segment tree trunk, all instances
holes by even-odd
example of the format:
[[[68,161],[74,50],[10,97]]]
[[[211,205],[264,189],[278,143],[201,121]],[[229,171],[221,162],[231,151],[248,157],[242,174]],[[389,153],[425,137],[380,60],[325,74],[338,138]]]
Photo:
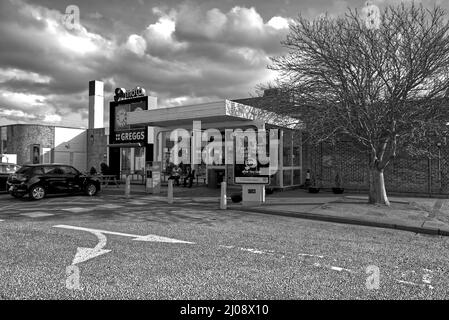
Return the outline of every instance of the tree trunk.
[[[386,191],[384,179],[384,171],[376,168],[369,168],[369,204],[380,204],[390,206],[390,203],[387,196]]]

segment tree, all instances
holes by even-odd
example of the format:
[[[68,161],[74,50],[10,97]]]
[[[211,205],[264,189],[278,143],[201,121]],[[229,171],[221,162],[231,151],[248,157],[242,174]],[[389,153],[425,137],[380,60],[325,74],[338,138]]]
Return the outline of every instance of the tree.
[[[304,124],[304,129],[313,143],[325,141],[335,142],[341,139],[349,139],[355,149],[368,154],[370,161],[367,169],[369,178],[369,203],[390,205],[384,184],[384,170],[399,152],[417,153],[428,152],[429,137],[440,136],[446,133],[449,119],[447,94],[449,90],[449,27],[446,11],[437,6],[431,9],[412,3],[386,7],[380,12],[377,23],[368,22],[361,12],[349,9],[344,16],[333,18],[326,15],[310,21],[300,15],[290,26],[290,31],[282,45],[289,50],[285,55],[273,58],[269,68],[279,71],[279,77],[274,85],[278,90],[278,96],[288,97],[285,103],[274,103],[273,99],[261,99],[261,108],[275,109],[279,113],[296,117]]]

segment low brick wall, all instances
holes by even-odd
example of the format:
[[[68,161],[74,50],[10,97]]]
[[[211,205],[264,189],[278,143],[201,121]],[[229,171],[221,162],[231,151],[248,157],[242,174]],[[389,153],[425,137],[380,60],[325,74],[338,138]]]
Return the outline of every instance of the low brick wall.
[[[406,155],[401,155],[391,162],[385,171],[385,181],[387,192],[408,193],[427,195],[431,194],[440,195],[449,194],[449,149],[446,145],[441,147],[441,157],[436,157],[430,160],[426,157],[413,157]],[[335,186],[335,177],[339,167],[343,181],[343,185],[346,189],[364,191],[368,190],[368,180],[367,165],[369,160],[367,155],[353,149],[349,143],[342,142],[333,147],[328,144],[316,145],[303,145],[303,158],[304,170],[310,169],[312,174],[316,177],[322,175],[321,183],[324,188],[331,188]]]

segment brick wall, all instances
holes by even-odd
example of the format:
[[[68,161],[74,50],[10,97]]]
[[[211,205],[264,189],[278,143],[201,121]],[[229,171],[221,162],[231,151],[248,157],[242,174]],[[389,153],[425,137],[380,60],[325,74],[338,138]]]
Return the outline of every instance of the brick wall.
[[[10,154],[17,154],[17,164],[22,165],[31,162],[31,145],[35,144],[39,144],[41,148],[41,155],[42,153],[42,148],[54,148],[54,140],[55,132],[54,127],[50,126],[28,125],[12,125],[7,127],[7,133],[6,152]]]
[[[352,190],[364,191],[368,190],[368,180],[367,169],[368,159],[367,155],[354,150],[349,143],[342,142],[333,147],[328,144],[316,145],[303,145],[303,156],[304,170],[310,169],[312,175],[318,178],[322,176],[321,180],[323,188],[330,188],[335,186],[335,177],[339,167],[343,181],[345,189]],[[387,192],[414,193],[425,195],[429,195],[429,189],[432,194],[449,194],[449,146],[442,146],[441,151],[441,157],[435,157],[430,160],[426,157],[413,157],[406,155],[400,155],[387,167],[384,173]]]
[[[100,128],[98,129],[89,129],[87,132],[87,171],[90,171],[91,167],[93,167],[98,171],[96,172],[100,172],[100,164],[103,162],[107,163],[107,158],[104,157],[105,154],[107,154],[107,145],[108,143],[104,128]]]

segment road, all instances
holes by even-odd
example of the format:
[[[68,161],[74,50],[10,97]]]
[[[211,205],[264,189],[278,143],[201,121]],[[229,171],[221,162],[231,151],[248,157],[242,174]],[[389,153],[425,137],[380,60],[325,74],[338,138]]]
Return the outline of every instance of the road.
[[[421,235],[408,232],[346,225],[235,211],[223,211],[211,209],[203,205],[186,202],[170,205],[143,196],[127,199],[103,195],[91,198],[82,196],[52,197],[39,202],[15,199],[0,194],[0,299],[447,299],[449,295],[449,238]],[[75,257],[78,251],[97,247],[105,252],[77,263]],[[136,241],[138,236],[149,236],[148,241]],[[379,269],[378,287],[375,269]]]

